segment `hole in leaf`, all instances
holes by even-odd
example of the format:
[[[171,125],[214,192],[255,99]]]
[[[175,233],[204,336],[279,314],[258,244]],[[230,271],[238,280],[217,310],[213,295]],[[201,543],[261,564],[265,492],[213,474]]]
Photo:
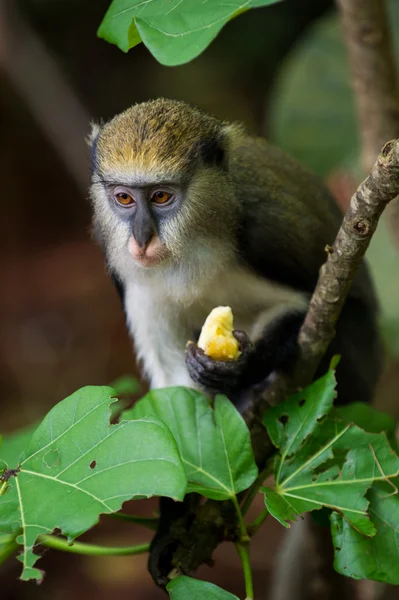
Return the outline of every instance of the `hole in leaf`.
[[[52,468],[57,467],[60,461],[60,454],[58,448],[48,450],[43,457],[43,460],[47,468]]]
[[[96,465],[97,464],[95,460],[94,460],[89,464],[91,465],[89,465],[91,469],[94,469]]]
[[[281,415],[278,420],[284,425],[288,422],[289,418],[288,415]]]
[[[341,551],[341,548],[339,547],[335,547],[336,552],[337,551]]]
[[[305,404],[306,400],[305,398],[304,398],[300,400],[298,404],[299,404],[300,408],[301,407]]]

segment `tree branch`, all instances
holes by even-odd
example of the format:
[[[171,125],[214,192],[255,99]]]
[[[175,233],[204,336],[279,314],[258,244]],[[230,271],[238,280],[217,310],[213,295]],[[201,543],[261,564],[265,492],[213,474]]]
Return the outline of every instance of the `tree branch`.
[[[327,262],[321,268],[318,282],[312,297],[307,315],[299,335],[300,357],[292,379],[277,374],[275,381],[263,395],[260,401],[246,417],[250,426],[254,451],[259,465],[263,466],[274,451],[261,422],[261,417],[270,402],[274,404],[284,399],[288,390],[306,385],[310,383],[325,352],[335,333],[335,327],[355,275],[386,205],[399,194],[399,140],[386,143],[371,172],[354,195],[332,248],[328,250]],[[175,549],[167,565],[162,565],[163,574],[151,572],[158,584],[164,584],[168,574],[165,569],[173,570],[173,575],[182,574],[192,575],[203,562],[209,563],[213,551],[222,540],[231,538],[235,525],[235,515],[227,509],[226,503],[208,501],[199,505],[195,516],[186,530],[177,534],[171,546]]]

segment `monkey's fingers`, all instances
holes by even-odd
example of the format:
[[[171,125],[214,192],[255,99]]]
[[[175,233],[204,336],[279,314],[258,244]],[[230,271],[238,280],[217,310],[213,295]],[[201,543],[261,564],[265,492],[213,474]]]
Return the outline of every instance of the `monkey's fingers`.
[[[216,360],[210,357],[204,353],[204,351],[195,344],[190,344],[187,349],[186,353],[186,357],[191,357],[204,369],[208,370],[209,372],[224,371],[229,373],[232,372],[236,372],[237,368],[237,361],[231,360],[226,361]]]
[[[241,374],[241,370],[237,368],[237,361],[216,361],[211,358],[206,356],[194,343],[188,347],[186,355],[186,365],[190,376],[193,381],[198,384],[208,393],[228,393],[240,387]]]
[[[236,338],[240,345],[240,350],[242,354],[247,354],[253,351],[255,347],[253,343],[246,332],[242,330],[233,330],[233,336]]]

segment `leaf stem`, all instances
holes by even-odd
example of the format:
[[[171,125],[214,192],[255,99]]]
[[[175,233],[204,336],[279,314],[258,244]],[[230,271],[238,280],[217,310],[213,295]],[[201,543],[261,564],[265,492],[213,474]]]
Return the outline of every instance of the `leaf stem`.
[[[244,575],[246,595],[246,600],[254,600],[254,592],[253,587],[252,574],[249,557],[249,543],[242,544],[237,542],[235,545],[241,561],[243,569]]]
[[[141,517],[121,512],[115,512],[117,513],[112,513],[105,515],[112,518],[134,523],[141,525],[151,530],[156,531],[160,520],[156,517]]]
[[[65,539],[50,535],[40,535],[38,538],[38,542],[50,548],[54,549],[83,555],[100,556],[119,556],[140,554],[148,552],[150,547],[149,543],[138,545],[122,547],[108,547],[80,542],[74,542],[70,545]]]
[[[240,527],[240,542],[242,543],[246,543],[250,541],[249,535],[248,534],[246,525],[244,521],[242,512],[240,507],[236,496],[235,495],[232,497],[232,501],[236,510]]]
[[[251,505],[259,490],[267,476],[271,474],[273,466],[269,465],[263,469],[255,481],[250,488],[248,493],[242,505],[241,510],[242,514],[245,515]]]
[[[260,514],[247,528],[249,536],[251,537],[257,533],[257,532],[266,519],[268,517],[269,513],[268,509],[265,507]]]
[[[249,557],[249,547],[250,539],[240,506],[236,496],[234,495],[232,499],[234,505],[237,513],[240,527],[240,540],[235,545],[241,560],[244,575],[246,594],[246,600],[253,600],[254,596],[252,578],[252,574]]]

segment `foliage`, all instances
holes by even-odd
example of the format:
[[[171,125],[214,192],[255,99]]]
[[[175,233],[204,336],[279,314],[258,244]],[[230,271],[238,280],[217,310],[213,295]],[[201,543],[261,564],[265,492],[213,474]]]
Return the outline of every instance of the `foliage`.
[[[98,35],[126,52],[142,41],[158,61],[162,64],[170,66],[186,63],[200,54],[212,41],[227,22],[248,9],[274,4],[280,0],[231,0],[227,3],[223,0],[214,0],[208,3],[194,0],[149,0],[145,2],[141,0],[113,0],[98,30]]]
[[[34,566],[38,557],[33,550],[37,544],[80,553],[105,554],[108,548],[77,543],[75,547],[50,534],[57,530],[67,537],[68,543],[95,524],[102,513],[116,513],[126,499],[160,495],[182,500],[186,492],[197,492],[208,498],[233,502],[237,512],[237,545],[248,581],[248,533],[253,533],[269,513],[286,527],[301,514],[327,507],[330,512],[332,534],[335,550],[335,568],[347,576],[399,583],[398,498],[399,458],[389,444],[388,437],[393,441],[394,423],[389,417],[360,404],[334,409],[335,374],[331,369],[326,375],[279,406],[269,409],[264,419],[270,438],[278,450],[274,457],[275,486],[261,488],[267,509],[247,529],[236,494],[249,488],[248,498],[253,498],[262,482],[258,477],[247,426],[232,404],[223,396],[216,397],[214,405],[201,393],[181,387],[152,391],[123,414],[121,422],[110,425],[111,404],[117,400],[111,387],[86,387],[56,405],[33,433],[31,428],[5,440],[0,452],[3,463],[0,493],[0,563],[22,546],[23,579],[41,579],[41,572]],[[188,596],[226,599],[235,597],[211,584],[180,576],[169,584],[168,591],[174,600]],[[148,550],[148,543],[138,547],[109,549],[114,554],[134,554]],[[134,390],[135,384],[121,385],[121,390]]]
[[[188,597],[192,600],[202,600],[205,598],[208,600],[238,600],[237,597],[210,583],[197,580],[185,576],[181,576],[173,580],[168,584],[167,589],[172,600],[187,600]]]
[[[2,462],[6,463],[8,465],[19,464],[20,458],[22,454],[29,442],[37,426],[38,425],[31,425],[14,433],[13,435],[3,437],[0,441],[0,467]]]
[[[187,492],[195,492],[216,500],[226,500],[249,487],[256,480],[257,470],[253,455],[248,428],[240,415],[229,400],[222,396],[216,397],[213,411],[209,399],[199,392],[182,388],[170,388],[163,390],[154,390],[137,403],[133,409],[124,413],[124,418],[142,418],[148,415],[153,415],[168,425],[178,445],[181,458],[185,467],[188,484]]]
[[[369,504],[369,511],[378,532],[372,538],[363,536],[347,523],[340,514],[334,513],[331,517],[332,533],[335,549],[335,567],[338,572],[357,579],[373,579],[381,581],[386,581],[399,586],[399,504],[397,494],[399,479],[395,479],[389,485],[385,482],[378,483],[373,487],[368,495]]]
[[[331,411],[334,394],[334,376],[331,370],[324,377],[277,407],[271,408],[265,416],[265,424],[272,441],[280,449],[275,461],[275,488],[264,487],[265,503],[269,513],[285,526],[303,513],[327,507],[332,510],[331,519],[332,534],[335,550],[335,568],[344,575],[393,583],[399,582],[399,559],[398,530],[399,501],[398,492],[399,459],[389,443],[386,431],[391,434],[394,424],[389,417],[367,406],[355,405]],[[360,423],[372,431],[367,432],[353,423]]]
[[[119,510],[123,502],[134,497],[148,497],[154,495],[164,495],[181,500],[185,495],[186,479],[175,442],[166,426],[153,418],[122,422],[116,425],[110,425],[109,420],[113,389],[105,387],[85,387],[54,407],[39,426],[28,443],[20,461],[8,464],[3,473],[3,493],[0,503],[0,527],[2,532],[20,534],[16,541],[24,547],[20,558],[24,566],[22,579],[41,579],[41,573],[33,567],[37,559],[33,549],[39,535],[50,533],[56,528],[71,540],[95,524],[101,513],[111,513]],[[145,442],[151,438],[151,445]]]

